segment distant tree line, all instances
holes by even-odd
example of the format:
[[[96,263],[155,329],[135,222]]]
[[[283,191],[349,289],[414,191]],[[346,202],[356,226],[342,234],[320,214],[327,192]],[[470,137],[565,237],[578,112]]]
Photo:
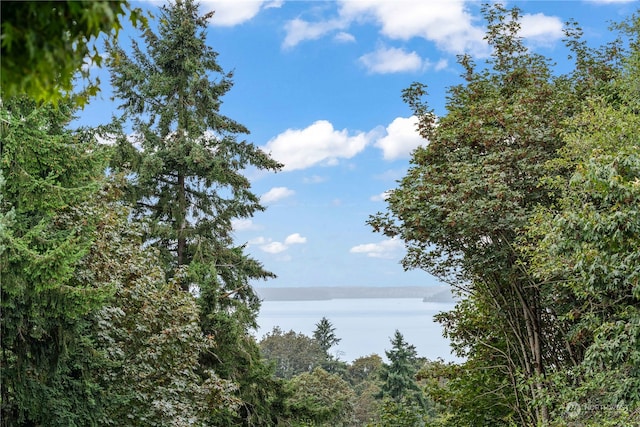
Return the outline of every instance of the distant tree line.
[[[392,348],[384,353],[389,362],[385,363],[379,355],[375,354],[358,358],[351,363],[342,361],[328,350],[340,342],[330,321],[323,317],[317,324],[312,337],[294,331],[284,332],[277,326],[259,341],[263,355],[275,368],[275,375],[284,382],[287,393],[284,408],[293,425],[353,426],[405,426],[428,425],[437,421],[440,410],[421,388],[427,383],[421,380],[420,372],[432,372],[432,366],[443,364],[418,357],[415,347],[406,342],[400,332],[396,331],[390,342]]]

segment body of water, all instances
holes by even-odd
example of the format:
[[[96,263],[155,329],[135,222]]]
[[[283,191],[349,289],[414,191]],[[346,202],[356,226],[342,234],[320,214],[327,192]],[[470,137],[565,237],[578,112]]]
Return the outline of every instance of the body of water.
[[[386,359],[384,351],[391,348],[390,340],[396,329],[400,331],[408,343],[415,346],[419,356],[434,360],[440,357],[446,361],[460,361],[450,353],[449,341],[443,337],[441,326],[433,320],[433,316],[439,312],[450,310],[454,307],[454,303],[440,303],[424,302],[420,299],[408,298],[368,298],[366,299],[340,299],[305,301],[263,301],[258,319],[259,329],[256,336],[260,338],[272,330],[274,326],[279,326],[285,332],[290,330],[312,336],[315,325],[323,317],[328,318],[335,328],[335,334],[342,341],[330,351],[339,355],[340,359],[350,362],[359,357],[375,353]]]

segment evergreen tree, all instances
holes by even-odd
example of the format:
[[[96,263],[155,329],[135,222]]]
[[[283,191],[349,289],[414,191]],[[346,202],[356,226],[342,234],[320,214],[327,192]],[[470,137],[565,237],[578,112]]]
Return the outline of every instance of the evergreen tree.
[[[73,111],[68,103],[62,103],[56,108],[46,105],[38,107],[34,101],[22,97],[3,100],[1,108],[1,168],[6,181],[2,189],[0,259],[1,303],[2,316],[1,391],[2,406],[1,419],[3,425],[40,425],[61,426],[94,424],[99,414],[98,389],[90,374],[96,367],[93,344],[90,337],[88,316],[102,306],[110,291],[77,274],[78,269],[95,240],[97,219],[94,214],[104,180],[106,156],[89,132],[72,132],[66,129]]]
[[[203,334],[214,337],[215,349],[202,355],[205,365],[213,368],[218,374],[239,384],[245,405],[245,417],[250,418],[266,400],[254,394],[260,388],[256,375],[266,382],[270,375],[261,363],[258,347],[248,330],[254,327],[260,301],[248,281],[273,277],[262,265],[244,253],[244,247],[234,246],[231,221],[236,218],[246,218],[263,209],[257,196],[251,192],[249,180],[241,174],[247,167],[276,171],[282,166],[253,144],[237,138],[249,132],[244,126],[220,113],[221,99],[232,87],[232,73],[224,73],[217,61],[217,53],[206,44],[205,30],[212,13],[201,16],[194,0],[177,1],[162,7],[157,33],[147,29],[143,35],[145,48],[133,42],[130,57],[121,46],[107,44],[113,86],[116,96],[122,100],[123,121],[131,120],[133,132],[129,139],[120,137],[113,167],[132,173],[127,197],[135,205],[134,216],[150,221],[145,241],[159,250],[169,276],[184,275],[181,285],[183,290],[193,289],[198,293]]]
[[[380,376],[381,381],[380,392],[378,396],[382,401],[380,408],[380,420],[386,425],[400,426],[419,425],[418,420],[423,419],[426,407],[425,400],[416,379],[416,375],[418,368],[417,352],[414,346],[406,342],[402,334],[397,329],[391,339],[392,348],[385,353],[390,363],[383,366]]]
[[[391,350],[384,351],[391,364],[384,366],[381,374],[381,378],[383,382],[381,386],[381,397],[389,397],[399,402],[403,398],[412,398],[420,395],[420,390],[417,384],[415,377],[417,370],[417,352],[414,346],[406,342],[402,334],[397,329],[390,341],[392,346]]]
[[[322,350],[324,351],[328,358],[330,357],[329,353],[329,349],[341,341],[342,340],[335,335],[335,328],[327,318],[323,317],[319,322],[315,324],[316,327],[313,333],[313,337],[319,344]]]

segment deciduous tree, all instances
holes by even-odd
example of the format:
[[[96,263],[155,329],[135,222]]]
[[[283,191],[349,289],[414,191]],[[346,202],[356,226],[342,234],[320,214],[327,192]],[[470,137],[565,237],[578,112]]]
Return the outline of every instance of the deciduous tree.
[[[289,394],[287,405],[294,419],[317,426],[334,426],[338,427],[350,425],[353,414],[353,401],[355,396],[348,383],[338,376],[327,372],[320,368],[316,368],[311,372],[303,373],[292,378],[286,385]]]
[[[620,26],[630,38],[630,50],[623,59],[624,72],[600,94],[594,94],[585,100],[582,112],[566,123],[565,144],[557,159],[549,163],[550,177],[544,183],[560,194],[558,203],[550,207],[541,207],[531,222],[528,235],[537,245],[523,245],[532,255],[532,272],[541,280],[553,282],[555,291],[549,299],[561,322],[565,324],[577,366],[572,369],[558,369],[554,376],[554,387],[549,389],[550,399],[555,402],[555,415],[558,420],[566,419],[565,406],[571,402],[604,409],[595,411],[586,410],[574,415],[574,421],[587,425],[630,425],[640,421],[640,352],[637,344],[640,340],[640,167],[640,109],[638,84],[640,77],[640,18],[636,15]],[[568,177],[560,173],[563,169],[573,171]]]
[[[519,11],[494,4],[483,9],[489,25],[486,38],[493,52],[485,67],[479,68],[468,55],[459,60],[465,71],[463,84],[450,88],[445,114],[438,118],[423,100],[427,87],[415,83],[403,93],[419,120],[418,130],[429,143],[413,152],[412,166],[398,188],[388,198],[389,212],[376,215],[369,222],[375,230],[403,239],[408,250],[403,267],[424,269],[450,283],[464,295],[465,300],[452,311],[439,317],[460,355],[467,358],[471,372],[492,372],[499,378],[507,378],[508,393],[495,402],[500,413],[507,406],[518,423],[532,424],[549,422],[548,409],[541,398],[545,388],[545,376],[548,368],[570,361],[566,339],[553,311],[544,305],[546,292],[553,292],[547,284],[534,278],[527,269],[527,258],[516,249],[518,236],[522,235],[537,206],[553,204],[555,193],[538,184],[546,172],[544,165],[564,143],[562,133],[564,121],[580,110],[580,101],[615,76],[615,50],[610,50],[597,57],[582,49],[578,32],[569,32],[569,43],[577,56],[578,70],[569,76],[553,77],[549,60],[528,50],[519,34]],[[479,397],[494,393],[497,384],[503,392],[505,384],[491,381],[477,389]]]
[[[3,98],[21,95],[26,95],[37,101],[56,102],[73,91],[74,77],[79,71],[84,77],[88,77],[89,65],[100,65],[102,59],[95,46],[91,46],[99,35],[114,36],[121,27],[121,19],[129,8],[129,2],[124,0],[108,1],[96,1],[74,0],[72,1],[41,1],[37,2],[15,1],[5,1],[1,2],[2,30],[1,57],[1,85]],[[141,17],[138,9],[129,10],[131,20],[135,25]],[[89,84],[89,94],[97,92],[99,82]],[[89,100],[85,97],[80,97],[83,103]]]
[[[297,333],[292,330],[285,333],[278,327],[274,327],[272,331],[264,336],[260,342],[261,351],[265,358],[275,364],[275,375],[280,378],[290,379],[294,376],[307,372],[307,373],[320,366],[325,359],[325,354],[316,340],[301,333]]]

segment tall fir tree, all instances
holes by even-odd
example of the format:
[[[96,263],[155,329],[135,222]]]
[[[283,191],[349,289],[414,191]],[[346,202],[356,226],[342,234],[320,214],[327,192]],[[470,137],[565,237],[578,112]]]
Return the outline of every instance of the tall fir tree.
[[[145,241],[159,249],[170,278],[180,272],[182,290],[194,289],[199,293],[202,333],[212,336],[216,343],[214,351],[203,355],[206,364],[223,377],[238,382],[245,404],[242,412],[245,420],[258,417],[272,399],[260,394],[265,390],[256,384],[261,377],[266,385],[269,373],[262,364],[258,346],[248,330],[255,325],[259,301],[249,281],[275,277],[246,254],[243,246],[233,246],[232,219],[246,218],[263,209],[242,171],[250,167],[260,170],[278,171],[282,166],[253,144],[239,139],[239,135],[248,134],[246,127],[220,113],[221,99],[232,87],[232,73],[224,73],[217,61],[217,53],[206,44],[206,27],[213,14],[199,15],[197,3],[192,0],[178,0],[162,7],[157,32],[148,29],[143,32],[144,48],[133,41],[130,56],[121,46],[107,44],[114,94],[122,100],[123,121],[130,121],[134,130],[130,138],[120,137],[113,167],[131,172],[128,197],[135,206],[134,215],[149,222]]]
[[[89,335],[88,315],[100,308],[111,291],[79,276],[76,271],[95,240],[97,219],[95,212],[99,192],[104,182],[105,152],[96,144],[91,132],[71,132],[66,128],[72,117],[73,110],[69,103],[62,102],[55,108],[48,105],[37,106],[35,102],[25,97],[3,99],[0,111],[1,123],[1,169],[5,180],[1,203],[2,232],[0,236],[1,326],[2,347],[1,358],[1,425],[48,425],[53,426],[94,425],[99,412],[98,389],[90,374],[95,368],[94,348]]]

